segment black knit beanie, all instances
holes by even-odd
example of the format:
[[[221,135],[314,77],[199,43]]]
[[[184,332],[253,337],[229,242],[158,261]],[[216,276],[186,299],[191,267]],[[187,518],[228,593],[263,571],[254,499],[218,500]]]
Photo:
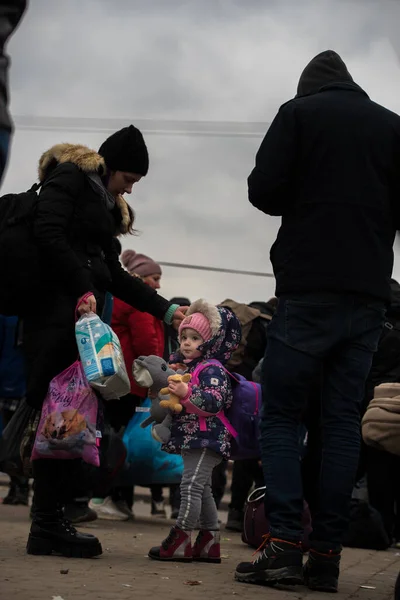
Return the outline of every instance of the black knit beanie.
[[[147,174],[149,166],[149,158],[147,148],[141,132],[135,126],[131,125],[112,134],[101,146],[98,153],[103,157],[108,168],[114,171],[122,171],[132,173],[136,173],[144,176]]]

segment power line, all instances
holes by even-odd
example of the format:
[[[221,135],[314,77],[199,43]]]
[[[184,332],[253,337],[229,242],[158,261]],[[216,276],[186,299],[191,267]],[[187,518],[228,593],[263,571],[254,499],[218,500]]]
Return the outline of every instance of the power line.
[[[160,119],[134,119],[134,123],[146,134],[169,135],[207,136],[218,137],[263,137],[269,126],[269,123],[259,122],[208,121],[169,120]],[[125,126],[133,119],[110,118],[61,117],[22,115],[16,115],[13,120],[18,130],[36,130],[90,132],[106,132],[115,131]],[[259,277],[274,278],[274,274],[252,271],[248,271],[159,261],[159,264],[167,267],[252,276]]]
[[[170,262],[158,261],[158,264],[163,265],[161,266],[189,269],[207,271],[234,274],[253,276],[259,277],[274,278],[274,274],[270,273],[230,269],[214,267],[176,263]]]
[[[25,115],[15,115],[14,120],[15,125],[18,130],[49,131],[64,131],[94,133],[99,132],[107,133],[118,130],[132,122],[146,134],[160,135],[187,136],[260,138],[264,136],[269,126],[267,122],[214,121],[198,120],[200,121],[157,119],[105,118],[75,117],[60,117]]]

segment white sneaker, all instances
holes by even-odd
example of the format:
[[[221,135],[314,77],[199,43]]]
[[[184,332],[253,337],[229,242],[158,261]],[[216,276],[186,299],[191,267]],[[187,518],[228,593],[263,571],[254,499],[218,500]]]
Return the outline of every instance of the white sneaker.
[[[126,521],[130,518],[126,513],[122,512],[115,504],[110,497],[104,499],[98,498],[94,498],[90,501],[89,506],[91,508],[97,513],[98,518],[103,520],[122,521]]]
[[[166,519],[167,515],[165,507],[164,500],[162,500],[158,502],[156,502],[152,500],[151,505],[151,515],[161,517]]]

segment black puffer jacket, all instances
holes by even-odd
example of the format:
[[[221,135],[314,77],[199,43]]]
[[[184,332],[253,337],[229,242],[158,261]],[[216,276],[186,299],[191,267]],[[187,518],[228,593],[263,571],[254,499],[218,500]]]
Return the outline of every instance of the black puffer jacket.
[[[353,81],[344,63],[334,51],[326,51],[314,58],[302,73],[296,98],[283,105],[270,127],[256,157],[256,165],[248,180],[250,202],[265,213],[282,217],[282,224],[276,241],[271,249],[271,259],[275,273],[277,294],[322,291],[358,293],[389,301],[395,231],[400,225],[400,117],[370,100],[366,93]]]
[[[112,199],[96,176],[104,176],[104,160],[95,152],[83,146],[63,144],[52,148],[40,158],[39,177],[43,184],[31,221],[8,229],[0,241],[0,256],[3,257],[9,242],[13,250],[7,263],[8,273],[12,275],[14,269],[14,280],[10,279],[12,286],[19,285],[21,290],[24,340],[23,344],[27,369],[27,401],[30,406],[40,408],[45,397],[51,380],[74,362],[77,356],[74,326],[76,301],[79,297],[91,290],[96,296],[100,315],[106,291],[138,309],[163,319],[171,304],[139,279],[132,277],[123,270],[119,262],[114,236],[128,231],[132,221],[127,205],[122,197]],[[16,256],[20,258],[16,267]]]
[[[13,241],[13,254],[19,258],[19,282],[29,283],[32,303],[41,302],[47,294],[65,295],[75,300],[91,290],[102,304],[106,290],[136,308],[162,319],[171,304],[139,279],[131,277],[121,266],[114,240],[115,236],[127,233],[130,226],[131,215],[124,199],[120,196],[113,203],[100,180],[96,180],[96,175],[104,176],[105,170],[104,160],[100,155],[84,146],[61,144],[53,147],[42,155],[39,164],[39,176],[42,186],[29,230],[29,236],[25,225],[8,229],[7,234]],[[2,244],[7,245],[8,239]]]

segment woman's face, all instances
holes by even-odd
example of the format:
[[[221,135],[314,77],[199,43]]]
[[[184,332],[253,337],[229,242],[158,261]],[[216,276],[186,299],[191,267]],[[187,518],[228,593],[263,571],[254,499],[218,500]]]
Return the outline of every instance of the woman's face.
[[[160,289],[161,274],[154,274],[150,275],[143,278],[144,282],[146,283],[152,288],[156,290]]]
[[[114,197],[125,194],[131,194],[133,185],[143,177],[139,174],[120,171],[111,171],[108,182],[107,189]]]

